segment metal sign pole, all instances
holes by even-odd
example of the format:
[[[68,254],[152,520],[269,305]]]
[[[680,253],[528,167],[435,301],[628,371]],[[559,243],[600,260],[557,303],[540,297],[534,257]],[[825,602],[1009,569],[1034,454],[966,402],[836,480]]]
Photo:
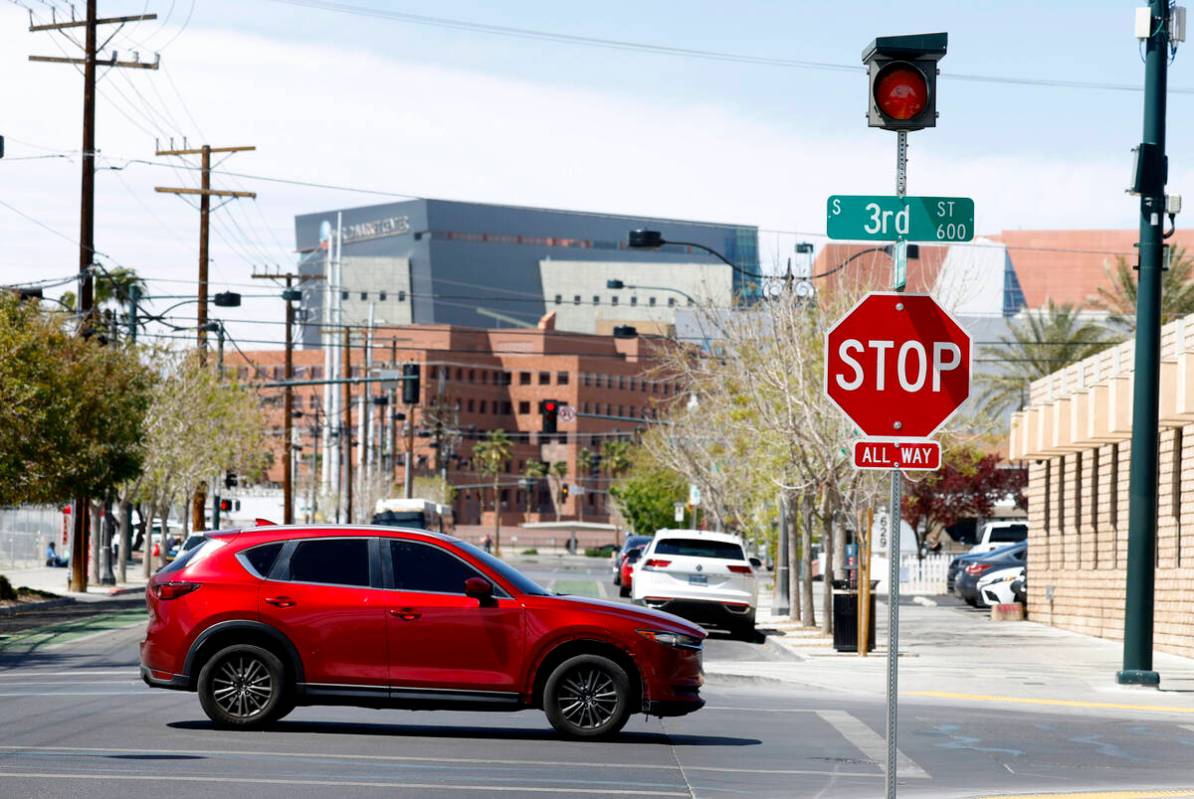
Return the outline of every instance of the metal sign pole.
[[[889,621],[888,630],[886,720],[887,756],[885,779],[887,799],[895,799],[897,792],[897,716],[898,670],[899,607],[900,587],[900,552],[902,473],[899,469],[891,471],[891,495],[889,517],[888,552],[889,564]]]

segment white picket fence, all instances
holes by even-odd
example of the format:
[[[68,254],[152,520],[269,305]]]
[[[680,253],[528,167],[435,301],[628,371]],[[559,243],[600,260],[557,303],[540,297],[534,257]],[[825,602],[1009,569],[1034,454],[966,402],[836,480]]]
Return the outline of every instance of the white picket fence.
[[[914,553],[903,553],[901,557],[901,593],[934,595],[947,593],[947,580],[948,566],[952,559],[951,555],[937,553],[928,555],[922,560]]]

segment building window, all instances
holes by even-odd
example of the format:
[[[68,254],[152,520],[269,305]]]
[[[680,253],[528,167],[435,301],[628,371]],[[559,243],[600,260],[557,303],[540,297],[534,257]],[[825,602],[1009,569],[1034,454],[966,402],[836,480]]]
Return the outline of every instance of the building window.
[[[487,400],[484,399],[479,401],[478,413],[483,414],[487,413]]]
[[[580,305],[582,300],[581,295],[574,295],[573,300],[573,304],[576,305]]]
[[[379,291],[378,296],[378,300],[383,302],[387,300],[387,291]]]
[[[512,372],[501,372],[501,384],[507,386],[511,385],[512,381]]]
[[[367,291],[364,291],[360,292],[360,300],[363,301],[367,301],[368,299],[368,293]]]
[[[530,385],[532,381],[530,372],[524,372],[519,372],[519,385]]]
[[[467,401],[466,409],[467,407],[467,412],[472,413],[475,409],[475,403],[474,399],[469,398]]]
[[[581,374],[582,382],[583,387],[589,387],[591,384],[591,377],[590,373],[582,372]]]
[[[542,371],[538,373],[538,385],[550,385],[550,372]]]
[[[630,305],[633,306],[637,306],[637,297],[636,295],[632,295],[630,299]]]
[[[341,300],[348,300],[349,298],[349,292],[346,290],[342,290],[341,293]]]
[[[619,297],[615,295],[611,297],[611,301],[610,304],[613,306],[617,306],[619,303]]]
[[[648,305],[651,307],[655,307],[656,305],[656,299],[654,296],[650,297],[648,301]]]
[[[463,381],[463,370],[460,368],[456,368],[456,381],[459,382]]]
[[[557,380],[556,378],[557,385],[569,385],[570,379],[569,372],[565,371],[557,372]]]
[[[554,304],[558,305],[562,304],[562,295],[560,294],[555,294],[554,297]]]
[[[581,413],[589,413],[589,403],[586,401],[581,403]]]
[[[406,299],[406,290],[399,290],[398,293],[398,298],[397,298],[399,302],[404,302]]]
[[[600,297],[597,295],[593,295],[592,300],[592,305],[596,306],[600,304]]]
[[[488,370],[480,370],[480,381],[483,385],[488,383],[488,378],[489,374]]]
[[[520,414],[530,414],[530,401],[520,401],[518,406]]]
[[[476,370],[471,368],[468,372],[468,383],[476,383]]]
[[[511,402],[507,401],[503,401],[503,415],[513,415],[513,406]]]
[[[676,299],[673,297],[669,297],[667,301],[667,306],[670,308],[674,308],[676,304]]]

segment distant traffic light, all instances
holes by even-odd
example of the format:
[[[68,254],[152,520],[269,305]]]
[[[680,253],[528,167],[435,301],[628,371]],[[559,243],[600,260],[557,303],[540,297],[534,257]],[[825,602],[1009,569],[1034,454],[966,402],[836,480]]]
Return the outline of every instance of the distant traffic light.
[[[402,400],[405,405],[415,405],[419,404],[421,394],[420,377],[420,368],[419,364],[413,363],[408,363],[402,365],[402,373],[403,377],[402,386]]]
[[[237,472],[227,471],[223,480],[225,488],[230,489],[236,487],[238,484],[238,477]]]
[[[229,512],[233,509],[233,504],[232,499],[222,498],[219,503],[219,508],[221,512]]]
[[[877,37],[863,52],[862,59],[868,70],[869,79],[868,106],[868,126],[897,131],[910,131],[936,126],[936,104],[937,62],[946,54],[947,33],[936,33],[904,36]]]
[[[561,503],[566,501],[568,499],[570,492],[570,488],[568,483],[561,483],[560,490],[560,499]]]
[[[553,399],[541,400],[539,408],[542,419],[542,432],[546,434],[555,434],[557,430],[558,415],[561,404],[559,401]]]

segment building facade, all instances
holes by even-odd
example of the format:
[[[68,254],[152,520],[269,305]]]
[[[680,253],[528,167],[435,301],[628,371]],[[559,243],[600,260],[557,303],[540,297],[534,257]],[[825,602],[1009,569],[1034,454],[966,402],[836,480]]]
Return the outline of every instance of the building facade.
[[[628,249],[628,231],[639,228],[659,229],[668,240],[702,244],[722,253],[747,275],[759,273],[757,227],[432,200],[411,201],[306,214],[296,218],[296,244],[301,256],[300,272],[310,278],[303,286],[304,329],[301,337],[304,347],[320,347],[322,323],[374,324],[447,324],[477,327],[533,327],[546,311],[559,309],[559,328],[592,334],[619,324],[648,323],[657,330],[674,324],[674,312],[692,297],[700,302],[729,305],[736,296],[758,294],[758,285],[707,253],[687,245],[670,245],[654,250]],[[657,288],[609,290],[608,279]]]
[[[683,392],[678,382],[661,373],[661,348],[672,345],[657,338],[584,335],[552,330],[548,322],[533,329],[483,329],[446,325],[419,325],[374,329],[368,368],[365,341],[359,330],[352,337],[348,373],[352,376],[378,375],[377,382],[351,385],[353,486],[359,497],[393,481],[391,492],[401,496],[406,436],[398,412],[413,420],[414,475],[443,475],[456,490],[454,509],[458,525],[492,523],[492,477],[480,472],[471,450],[491,430],[505,430],[512,443],[512,457],[499,477],[503,524],[571,518],[604,523],[610,519],[609,469],[587,469],[584,452],[600,454],[610,441],[629,441]],[[347,419],[342,410],[328,418],[325,386],[313,385],[294,388],[294,418],[296,518],[333,519],[344,466],[338,460]],[[259,384],[283,380],[284,353],[275,350],[228,354],[226,362],[240,380]],[[282,389],[260,388],[275,444],[269,482],[282,482]],[[421,389],[419,405],[403,406],[399,388],[383,380],[407,362],[420,365]],[[295,381],[324,379],[323,353],[313,349],[294,352]],[[551,398],[571,409],[560,417],[556,436],[543,436],[539,402]],[[563,464],[563,474],[537,479],[529,491],[520,483],[531,461]],[[568,497],[561,501],[561,482],[569,485]],[[368,509],[358,506],[355,521]]]
[[[1029,405],[1011,418],[1010,457],[1029,463],[1029,613],[1034,620],[1101,637],[1122,639],[1126,582],[1134,342],[1129,340],[1032,384]],[[1168,324],[1163,328],[1159,428],[1159,473],[1154,646],[1159,650],[1194,657],[1194,616],[1189,613],[1188,598],[1194,589],[1194,316]]]

